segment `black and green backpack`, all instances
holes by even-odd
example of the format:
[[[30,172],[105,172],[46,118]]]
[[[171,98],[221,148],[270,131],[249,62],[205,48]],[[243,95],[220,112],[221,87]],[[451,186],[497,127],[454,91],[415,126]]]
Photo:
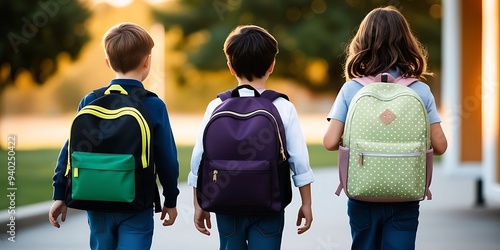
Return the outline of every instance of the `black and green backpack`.
[[[146,96],[156,96],[155,94],[139,87],[127,91],[119,85],[111,85],[111,86],[94,90],[97,98],[79,111],[72,122],[68,147],[68,164],[65,176],[67,177],[66,200],[67,206],[72,208],[92,211],[125,212],[141,211],[149,207],[154,203],[157,212],[161,210],[159,194],[156,184],[156,173],[153,160],[152,125],[148,112],[142,101]]]

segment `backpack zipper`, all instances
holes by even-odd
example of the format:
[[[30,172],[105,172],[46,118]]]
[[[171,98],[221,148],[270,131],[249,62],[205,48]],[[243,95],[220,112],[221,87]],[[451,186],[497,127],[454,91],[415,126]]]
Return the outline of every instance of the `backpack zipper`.
[[[358,160],[358,164],[361,165],[363,165],[363,158],[364,156],[373,157],[418,157],[422,155],[422,153],[420,152],[399,153],[385,153],[367,152],[361,152],[357,155],[359,156]]]
[[[254,174],[258,174],[267,173],[267,171],[265,170],[251,170],[243,171],[243,174],[242,171],[240,170],[222,170],[214,169],[212,172],[212,179],[215,184],[218,180],[218,176],[221,172],[223,173],[227,173],[230,175],[246,174],[244,175]]]
[[[260,109],[249,113],[243,114],[238,113],[233,111],[221,111],[216,113],[212,115],[211,120],[215,117],[222,114],[229,114],[234,115],[239,117],[243,117],[245,118],[253,115],[257,113],[264,113],[271,117],[272,117],[273,120],[276,126],[276,127],[278,138],[280,145],[280,153],[282,156],[284,162],[287,159],[285,153],[284,146],[282,140],[280,131],[279,126],[277,120],[274,116],[273,114],[266,110]]]
[[[218,170],[213,170],[213,182],[216,183],[217,182],[217,178]]]

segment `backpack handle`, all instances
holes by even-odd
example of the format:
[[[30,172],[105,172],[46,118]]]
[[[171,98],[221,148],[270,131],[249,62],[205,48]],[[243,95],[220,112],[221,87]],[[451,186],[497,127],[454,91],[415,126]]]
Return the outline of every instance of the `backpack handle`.
[[[118,93],[126,95],[128,95],[128,92],[121,86],[117,84],[113,84],[108,87],[104,93],[106,95],[113,93]]]
[[[415,78],[405,78],[401,76],[395,78],[391,75],[388,73],[382,73],[375,76],[364,76],[351,79],[357,82],[364,86],[365,86],[371,83],[378,82],[396,83],[404,86],[408,86],[413,83],[419,80]]]
[[[289,99],[287,95],[271,90],[266,90],[262,93],[254,92],[254,95],[258,97],[259,96],[267,99],[271,101],[272,102],[278,98],[281,97],[289,101]],[[217,97],[224,101],[232,97],[232,92],[235,90],[227,90],[229,91],[222,92],[217,95]],[[251,88],[255,90],[255,89],[248,85],[243,85],[247,88]],[[239,97],[239,91],[236,92],[237,96],[235,97]],[[241,86],[237,86],[238,90],[242,88]]]
[[[118,84],[113,84],[108,86],[93,90],[94,95],[95,94],[96,98],[102,97],[102,96],[117,92],[121,94],[128,95],[130,91],[126,91],[120,84],[119,87],[111,87],[116,85]],[[142,99],[148,96],[156,97],[158,96],[154,93],[145,89],[142,87],[134,87],[130,92],[131,95],[135,98]]]
[[[254,91],[254,96],[256,97],[260,97],[261,95],[255,88],[250,85],[240,85],[238,86],[232,90],[231,95],[231,97],[240,97],[240,95],[239,90],[244,88],[249,89]]]

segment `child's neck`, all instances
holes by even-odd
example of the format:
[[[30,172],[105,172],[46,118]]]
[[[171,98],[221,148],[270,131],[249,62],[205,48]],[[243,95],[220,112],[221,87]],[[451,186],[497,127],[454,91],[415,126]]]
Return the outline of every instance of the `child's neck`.
[[[116,72],[115,77],[117,79],[133,79],[141,82],[147,77],[143,76],[143,73],[141,72],[139,72],[134,70],[126,73]]]
[[[265,85],[267,78],[268,77],[259,78],[255,78],[251,81],[250,81],[245,78],[241,78],[237,77],[238,83],[239,86],[244,85],[249,85],[258,90],[263,90],[265,89]]]

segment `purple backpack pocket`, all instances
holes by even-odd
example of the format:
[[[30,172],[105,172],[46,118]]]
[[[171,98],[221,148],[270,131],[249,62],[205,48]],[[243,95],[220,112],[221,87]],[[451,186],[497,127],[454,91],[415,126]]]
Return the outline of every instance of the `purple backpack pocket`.
[[[260,207],[269,206],[272,202],[272,193],[267,190],[272,190],[272,170],[268,161],[267,161],[206,160],[203,167],[207,169],[203,173],[204,184],[202,184],[203,188],[202,192],[204,196],[200,205],[204,210],[211,211],[219,211],[236,210],[234,211],[248,210],[252,211]]]

